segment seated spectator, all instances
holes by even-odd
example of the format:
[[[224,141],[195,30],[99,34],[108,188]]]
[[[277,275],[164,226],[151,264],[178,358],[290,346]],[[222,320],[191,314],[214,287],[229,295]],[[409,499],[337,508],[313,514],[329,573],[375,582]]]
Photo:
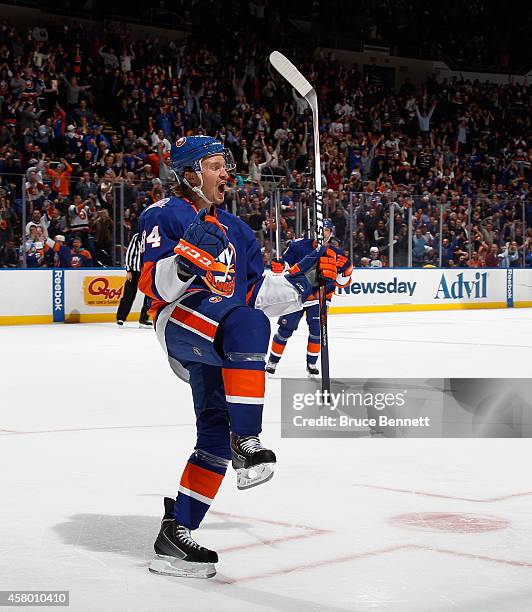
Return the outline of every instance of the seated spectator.
[[[380,258],[381,257],[379,251],[378,247],[374,246],[370,248],[370,256],[369,267],[374,268],[381,268],[383,267],[383,263]]]
[[[0,268],[17,268],[20,264],[19,260],[19,256],[13,240],[9,239],[4,242],[0,242]]]

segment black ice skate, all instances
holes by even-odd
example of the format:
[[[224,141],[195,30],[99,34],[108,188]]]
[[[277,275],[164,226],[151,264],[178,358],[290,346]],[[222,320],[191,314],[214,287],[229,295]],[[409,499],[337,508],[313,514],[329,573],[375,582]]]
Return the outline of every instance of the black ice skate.
[[[277,364],[269,360],[265,367],[265,372],[269,374],[273,374],[275,373]]]
[[[253,487],[268,481],[273,477],[273,472],[276,461],[276,457],[273,451],[263,447],[260,442],[258,436],[246,436],[240,437],[232,432],[231,437],[232,465],[237,472],[237,488],[241,490]]]
[[[217,574],[214,564],[218,562],[218,557],[217,553],[199,545],[191,536],[189,529],[176,523],[172,515],[175,499],[164,498],[165,514],[162,520],[160,531],[154,545],[155,555],[148,570],[155,573],[174,576],[185,577],[209,578]]]
[[[316,365],[307,363],[307,373],[310,378],[314,378],[319,376],[319,371]]]

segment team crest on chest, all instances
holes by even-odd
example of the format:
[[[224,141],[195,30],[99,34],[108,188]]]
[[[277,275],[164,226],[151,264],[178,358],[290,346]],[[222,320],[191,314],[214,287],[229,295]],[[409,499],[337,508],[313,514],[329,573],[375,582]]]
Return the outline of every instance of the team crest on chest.
[[[235,287],[236,273],[236,250],[231,242],[229,245],[215,260],[223,265],[224,271],[208,271],[203,279],[210,291],[218,295],[229,298],[233,296]]]

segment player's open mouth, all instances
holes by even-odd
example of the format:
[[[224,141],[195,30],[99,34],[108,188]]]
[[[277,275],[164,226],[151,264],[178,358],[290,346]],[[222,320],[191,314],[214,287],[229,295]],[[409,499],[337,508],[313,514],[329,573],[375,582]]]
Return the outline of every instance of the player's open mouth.
[[[221,196],[222,195],[223,195],[225,191],[226,184],[227,183],[223,182],[219,184],[217,188]]]

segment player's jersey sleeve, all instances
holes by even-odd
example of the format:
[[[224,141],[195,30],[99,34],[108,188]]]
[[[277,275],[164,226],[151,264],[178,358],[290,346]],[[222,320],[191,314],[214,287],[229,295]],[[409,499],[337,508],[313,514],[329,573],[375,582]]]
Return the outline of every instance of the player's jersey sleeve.
[[[294,246],[296,241],[292,241],[289,245],[285,251],[282,256],[282,261],[286,263],[290,267],[292,266],[300,260],[300,258],[298,255],[296,247]]]
[[[248,272],[248,286],[247,301],[250,306],[264,311],[267,316],[275,317],[301,310],[302,306],[301,296],[284,275],[265,273],[263,263],[261,250],[255,236],[250,232],[246,255],[249,263]]]
[[[169,303],[179,298],[193,281],[195,276],[185,282],[181,281],[177,273],[176,256],[174,252],[175,247],[184,234],[182,224],[175,210],[166,205],[166,201],[162,200],[143,213],[140,218],[139,231],[141,242],[142,263],[139,287],[144,294],[158,301]]]

